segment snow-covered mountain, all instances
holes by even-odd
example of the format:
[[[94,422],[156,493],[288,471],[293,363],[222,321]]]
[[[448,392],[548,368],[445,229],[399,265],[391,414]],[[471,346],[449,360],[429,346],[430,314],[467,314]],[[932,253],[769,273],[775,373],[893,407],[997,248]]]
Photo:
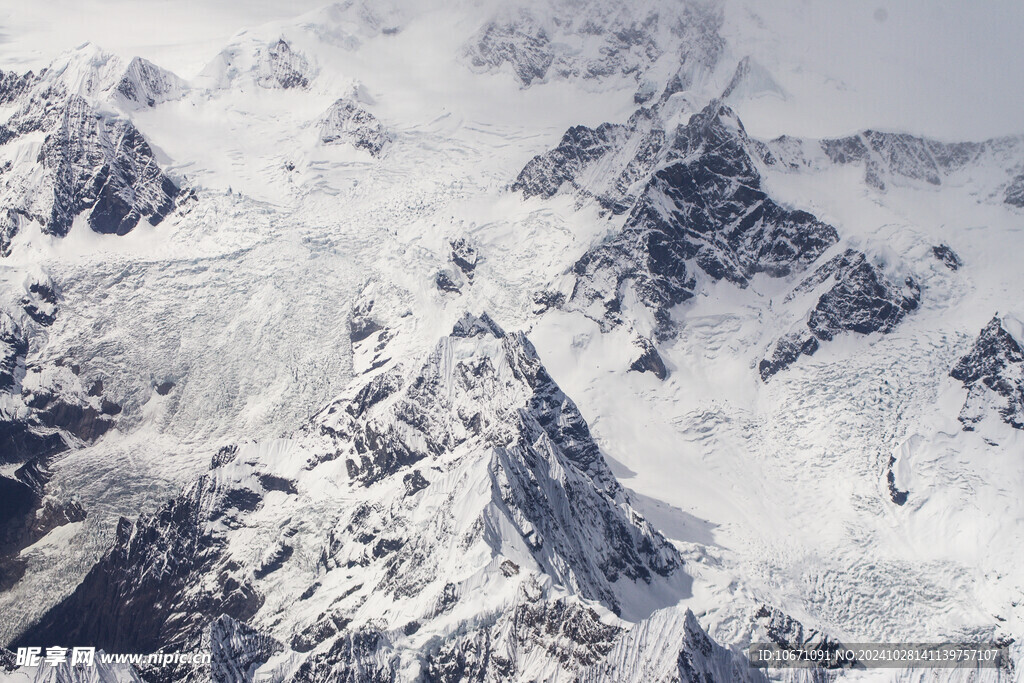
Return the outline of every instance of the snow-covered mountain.
[[[1021,656],[1024,525],[1024,330],[1019,305],[1024,136],[950,142],[873,123],[830,137],[752,135],[753,102],[788,97],[793,77],[736,38],[756,22],[726,2],[342,2],[238,32],[192,77],[179,76],[146,59],[81,44],[36,73],[0,72],[0,646],[0,675],[16,681],[540,681],[1015,680]],[[962,671],[755,670],[746,659],[746,646],[957,640],[1009,643],[1015,668]],[[205,665],[19,666],[17,647],[92,645],[107,653],[210,652]]]
[[[126,234],[144,218],[153,224],[159,223],[172,208],[180,188],[162,172],[147,141],[129,119],[103,111],[103,105],[115,100],[125,106],[148,106],[179,91],[179,79],[138,58],[125,66],[115,57],[89,44],[65,55],[36,79],[30,74],[11,84],[7,97],[17,108],[0,130],[4,151],[3,224],[0,228],[0,251],[8,255],[14,235],[29,226],[46,234],[65,236],[74,221],[82,213],[91,229],[100,233]]]
[[[108,651],[152,651],[163,647],[196,648],[216,617],[251,623],[281,646],[265,652],[268,668],[299,681],[338,677],[353,666],[347,650],[359,643],[360,657],[373,661],[369,678],[502,680],[574,675],[583,666],[599,662],[629,625],[615,615],[639,621],[658,608],[669,608],[690,589],[679,553],[630,506],[629,498],[611,474],[576,407],[552,381],[525,335],[504,333],[488,316],[465,316],[412,373],[394,363],[332,403],[292,438],[224,448],[214,456],[211,470],[153,517],[119,523],[116,543],[69,597],[20,638],[25,642],[94,641]],[[698,667],[743,667],[724,650]],[[707,638],[692,622],[686,631]]]

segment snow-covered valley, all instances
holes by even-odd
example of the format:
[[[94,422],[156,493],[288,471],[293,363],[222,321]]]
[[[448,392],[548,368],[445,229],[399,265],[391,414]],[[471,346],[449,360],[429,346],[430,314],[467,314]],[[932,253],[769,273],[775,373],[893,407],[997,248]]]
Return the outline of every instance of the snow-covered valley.
[[[242,30],[195,73],[180,74],[86,43],[30,75],[0,73],[0,474],[12,500],[0,531],[0,645],[93,645],[112,651],[212,650],[208,669],[145,669],[80,677],[70,669],[18,667],[0,650],[0,674],[14,680],[763,680],[764,675],[785,680],[969,680],[1018,680],[1024,582],[1024,363],[1019,250],[1024,239],[1024,139],[1022,130],[933,140],[934,125],[879,132],[871,119],[852,129],[785,122],[785,108],[815,81],[755,38],[754,8],[664,1],[626,7],[596,0],[502,7],[485,3],[341,3]],[[750,669],[743,655],[750,642],[822,637],[842,642],[1009,642],[1011,669],[818,672]]]

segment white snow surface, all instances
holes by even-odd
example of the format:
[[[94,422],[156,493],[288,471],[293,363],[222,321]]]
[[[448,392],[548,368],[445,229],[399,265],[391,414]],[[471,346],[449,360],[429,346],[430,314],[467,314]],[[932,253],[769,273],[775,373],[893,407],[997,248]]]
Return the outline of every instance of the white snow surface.
[[[764,602],[845,641],[1024,638],[1024,434],[993,418],[965,433],[956,419],[966,390],[947,374],[994,313],[1021,340],[1024,214],[992,198],[1004,168],[984,168],[936,187],[903,183],[879,192],[865,186],[859,166],[765,172],[765,189],[781,203],[810,211],[840,232],[840,249],[853,245],[922,284],[922,306],[889,335],[843,336],[764,384],[755,370],[766,349],[806,313],[806,302],[783,302],[797,280],[756,278],[746,290],[718,282],[674,312],[682,333],[659,349],[671,373],[666,381],[627,370],[636,353],[628,330],[606,332],[579,313],[533,313],[533,292],[568,285],[571,264],[619,223],[569,196],[524,200],[506,188],[529,158],[554,146],[567,127],[628,119],[637,83],[552,80],[523,89],[507,72],[474,73],[463,60],[462,45],[486,16],[485,10],[430,3],[373,14],[350,2],[247,29],[210,54],[209,67],[185,68],[155,107],[130,107],[109,94],[132,62],[87,44],[57,58],[46,76],[135,122],[170,175],[191,193],[158,227],[143,222],[125,237],[97,235],[79,220],[64,240],[24,229],[0,266],[4,303],[13,305],[28,271],[46,273],[61,294],[57,320],[31,348],[29,361],[45,366],[62,357],[81,363],[84,386],[94,378],[125,408],[115,430],[57,462],[54,496],[81,500],[89,518],[24,550],[30,570],[16,588],[0,595],[0,635],[4,638],[69,592],[109,543],[116,518],[151,511],[203,470],[219,445],[246,440],[253,456],[296,468],[287,436],[364,371],[349,342],[348,314],[359,293],[373,292],[376,316],[399,334],[387,350],[397,356],[423,354],[467,311],[485,311],[507,330],[525,330],[554,379],[579,406],[620,482],[633,492],[639,511],[682,550],[693,593],[682,602],[718,642],[738,648],[750,642],[750,614]],[[779,41],[755,44],[759,68],[733,103],[752,136],[845,134],[886,122],[953,140],[960,129],[917,119],[853,113],[821,124],[821,111],[793,112],[817,93],[843,90],[795,62],[812,57],[778,51]],[[355,87],[364,106],[393,133],[385,155],[318,143],[321,114]],[[763,35],[754,12],[727,4],[727,57],[688,98],[699,106],[721,92],[741,56],[744,35]],[[308,88],[262,88],[260,51],[282,39],[305,59]],[[481,254],[472,281],[452,269],[449,242],[469,238]],[[950,244],[965,264],[953,273],[930,255],[934,244]],[[335,483],[325,479],[309,515],[341,504]],[[988,128],[963,128],[965,139],[1020,132],[993,118]],[[885,472],[893,456],[896,485],[910,494],[902,507],[889,498]],[[439,269],[454,274],[462,293],[440,293],[433,282]],[[235,537],[240,555],[262,553],[266,538]],[[423,606],[395,605],[394,623]],[[42,58],[20,43],[26,65]],[[175,386],[162,397],[154,386],[169,379]],[[491,572],[473,585],[484,595]],[[212,29],[194,43],[211,46]],[[272,518],[252,534],[276,528]]]

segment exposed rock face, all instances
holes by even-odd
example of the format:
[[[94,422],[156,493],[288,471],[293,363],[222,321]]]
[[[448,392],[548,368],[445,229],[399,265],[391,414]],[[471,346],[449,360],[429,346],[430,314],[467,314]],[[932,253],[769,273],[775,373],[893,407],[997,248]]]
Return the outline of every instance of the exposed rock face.
[[[40,326],[50,326],[56,320],[58,299],[51,282],[39,281],[29,283],[25,295],[20,302],[25,313]]]
[[[905,134],[887,133],[868,130],[861,134],[840,139],[822,140],[822,148],[833,162],[842,164],[861,163],[865,165],[865,180],[869,184],[883,191],[886,186],[884,178],[890,174],[939,186],[944,174],[961,167],[981,153],[983,147],[977,143],[941,143],[933,140]]]
[[[765,382],[775,374],[791,366],[801,356],[811,356],[821,347],[817,337],[800,332],[796,332],[784,336],[776,342],[769,358],[762,359],[759,364],[759,371],[761,378]]]
[[[332,456],[345,459],[350,477],[366,486],[407,472],[410,465],[439,458],[443,454],[480,441],[493,449],[489,469],[496,495],[515,518],[513,523],[540,564],[585,596],[617,609],[618,602],[611,585],[621,576],[646,582],[656,575],[669,575],[681,565],[676,554],[644,523],[625,522],[611,507],[624,494],[606,466],[578,410],[547,375],[530,343],[520,334],[507,335],[486,316],[464,318],[441,343],[413,378],[401,381],[389,374],[378,375],[347,404],[331,407],[321,429],[336,441]],[[592,541],[587,558],[578,552],[579,537],[617,537],[615,556]],[[476,360],[469,356],[448,370],[444,359],[457,349],[490,349]],[[559,482],[550,481],[546,470],[552,457],[565,474]],[[582,509],[589,510],[586,524],[580,522]],[[518,412],[510,412],[509,400],[514,400]],[[569,515],[569,499],[577,513]]]
[[[350,338],[353,343],[362,341],[372,334],[382,329],[382,327],[372,316],[373,307],[375,302],[371,299],[359,302],[353,307],[349,319]]]
[[[1015,157],[1019,164],[1023,142],[1017,138],[998,138],[981,142],[968,142],[948,143],[902,133],[891,133],[868,130],[860,134],[844,138],[821,140],[821,148],[834,164],[863,164],[865,171],[865,182],[879,190],[885,190],[888,182],[895,180],[927,183],[936,186],[941,185],[947,176],[989,157],[1002,159],[1002,165]],[[1011,190],[1007,189],[1006,201],[1010,203]]]
[[[960,258],[949,246],[942,244],[943,245],[933,246],[932,249],[933,255],[944,264],[948,268],[953,271],[957,271],[964,264]]]
[[[741,99],[747,97],[768,93],[772,93],[779,96],[784,96],[783,90],[774,80],[768,70],[747,55],[739,62],[731,80],[721,95],[722,100]]]
[[[450,242],[451,252],[451,260],[462,272],[471,282],[477,265],[479,257],[478,250],[465,238],[458,238]]]
[[[320,122],[321,142],[326,145],[347,144],[367,151],[378,157],[391,139],[391,135],[374,116],[351,100],[342,98],[336,101],[326,113]]]
[[[283,645],[269,636],[226,615],[222,615],[211,623],[200,649],[211,652],[210,680],[214,683],[236,683],[253,680],[252,673],[255,668],[267,661],[270,657],[284,649]]]
[[[54,528],[85,519],[86,512],[77,501],[60,501],[46,497],[44,488],[52,475],[47,466],[46,457],[37,457],[15,471],[14,478],[0,476],[0,549],[0,590],[6,590],[13,586],[23,575],[27,565],[26,561],[18,556],[21,550],[42,538]]]
[[[98,411],[99,401],[91,402],[55,386],[37,386],[33,383],[33,389],[24,389],[23,384],[27,369],[27,356],[29,348],[29,331],[5,311],[0,310],[0,400],[0,436],[0,464],[21,464],[39,457],[41,461],[68,448],[63,434],[70,440],[92,441],[110,428],[112,421]],[[77,380],[72,375],[68,379],[69,384],[77,384]]]
[[[755,274],[784,278],[804,271],[840,239],[836,230],[806,212],[782,207],[763,191],[759,168],[766,163],[780,163],[779,151],[794,145],[777,140],[770,147],[749,138],[733,112],[719,102],[714,102],[667,137],[661,130],[657,110],[640,109],[627,124],[570,129],[556,149],[535,158],[523,169],[513,187],[528,196],[550,197],[568,185],[579,196],[593,196],[607,208],[631,207],[621,231],[587,252],[573,267],[576,283],[568,299],[553,299],[560,307],[582,311],[606,327],[623,323],[622,304],[633,297],[655,313],[655,338],[662,339],[673,333],[669,310],[692,297],[703,283],[725,280],[744,288]],[[787,297],[822,288],[803,330],[782,337],[758,367],[763,381],[790,365],[802,355],[810,355],[839,333],[889,333],[920,302],[920,287],[909,276],[894,284],[862,253],[849,250],[820,267]],[[908,150],[927,148],[930,160],[945,169],[964,163],[970,147],[947,146],[874,134],[850,139],[849,146],[873,144],[890,160],[886,173],[912,174],[914,167],[907,160]],[[627,169],[617,187],[596,189],[589,167],[600,163],[603,173]],[[945,244],[934,248],[934,255],[954,271],[962,265],[959,257]],[[664,372],[663,365],[648,354],[637,360],[632,369]],[[621,159],[623,149],[631,149],[629,161]],[[641,186],[635,178],[648,178]],[[542,313],[550,304],[536,307]]]
[[[595,611],[572,600],[557,600],[549,602],[525,602],[504,615],[492,626],[446,642],[437,654],[431,656],[427,666],[426,680],[432,683],[451,683],[462,682],[485,683],[520,679],[524,672],[520,671],[521,661],[530,659],[534,649],[558,664],[561,674],[571,674],[600,661],[610,652],[618,635],[624,630],[620,627],[603,623]]]
[[[947,142],[901,133],[892,133],[868,130],[858,134],[839,139],[807,140],[784,136],[765,143],[764,163],[794,170],[823,170],[835,165],[858,165],[863,167],[866,184],[882,193],[891,185],[921,188],[937,188],[949,184],[968,189],[971,193],[984,201],[999,201],[1018,206],[1024,201],[1020,171],[1024,164],[1024,136],[994,138],[979,142]]]
[[[634,342],[641,350],[641,354],[630,366],[630,371],[643,372],[652,372],[658,379],[665,380],[668,375],[668,371],[661,357],[653,343],[645,337],[639,337]]]
[[[452,275],[444,271],[439,271],[435,276],[434,280],[436,288],[443,293],[457,294],[461,293],[461,289],[457,282],[453,279]]]
[[[653,110],[641,108],[624,124],[605,123],[593,129],[583,126],[574,126],[567,131],[556,148],[533,158],[522,170],[510,188],[514,191],[521,191],[525,197],[550,198],[564,188],[571,188],[580,198],[593,197],[606,209],[620,214],[628,209],[633,199],[634,185],[649,173],[663,154],[666,135],[659,117]],[[598,174],[586,172],[599,164],[603,171]]]
[[[10,255],[11,251],[11,244],[15,236],[19,231],[24,217],[17,211],[13,209],[4,210],[0,209],[0,257],[5,257]]]
[[[4,456],[4,464],[24,462],[36,457],[47,457],[62,452],[68,448],[58,432],[39,429],[30,421],[6,417],[0,421],[0,450]]]
[[[35,75],[31,72],[22,75],[9,71],[0,70],[0,104],[9,104],[16,101],[20,97],[29,90],[36,80]]]
[[[1005,191],[1004,198],[1005,203],[1017,207],[1024,208],[1024,172],[1014,178],[1007,187]]]
[[[116,541],[73,594],[17,639],[20,644],[93,643],[114,652],[211,646],[217,654],[214,671],[237,676],[288,645],[296,658],[291,681],[406,680],[401,658],[411,656],[405,640],[434,627],[433,620],[467,619],[464,629],[446,633],[439,647],[416,655],[430,680],[507,680],[506,675],[545,660],[569,673],[601,661],[624,628],[611,614],[601,618],[586,600],[620,611],[636,590],[681,591],[686,582],[678,552],[630,507],[627,496],[609,470],[580,413],[545,371],[531,343],[520,333],[507,334],[488,317],[466,315],[412,373],[398,368],[377,373],[323,410],[293,441],[300,451],[275,459],[272,449],[226,448],[213,459],[210,471],[154,515],[119,523]],[[261,613],[267,589],[295,591],[294,601],[331,605],[314,619],[298,618],[288,632],[271,633],[242,624]],[[333,516],[326,533],[276,521],[260,532],[267,515],[285,514],[285,519],[329,500],[315,498],[325,476],[347,493],[329,492]],[[402,606],[400,621],[384,628],[382,604],[410,605],[409,596],[423,596],[412,615]],[[256,558],[247,555],[248,543],[232,543],[242,531],[269,539]],[[321,543],[315,575],[299,552]],[[481,581],[494,588],[481,607],[475,587]],[[307,465],[296,477],[273,469],[298,467],[305,452]],[[487,626],[481,614],[497,614],[497,622]]]
[[[829,341],[837,334],[848,331],[864,334],[878,331],[890,332],[909,311],[915,310],[920,300],[920,288],[909,277],[899,286],[893,284],[870,262],[865,254],[849,249],[823,265],[797,287],[796,291],[808,291],[826,282],[834,282],[833,286],[822,295],[808,322],[809,329],[821,340]]]
[[[28,179],[37,171],[32,168],[18,168],[0,179],[0,193],[14,208],[14,216],[3,230],[1,249],[5,252],[22,219],[39,221],[47,233],[64,237],[79,213],[87,212],[88,225],[96,232],[123,235],[135,227],[143,217],[155,226],[172,210],[179,189],[160,169],[147,142],[130,122],[112,115],[99,113],[83,98],[77,95],[64,96],[52,89],[31,97],[0,130],[0,143],[14,145],[23,134],[40,130],[47,133],[37,158],[42,168],[42,181],[38,186]]]
[[[68,101],[58,128],[47,137],[40,152],[43,165],[53,176],[54,200],[45,231],[61,236],[67,233],[75,216],[88,209],[88,224],[96,232],[123,235],[135,227],[143,216],[153,224],[159,223],[173,207],[173,201],[179,189],[161,171],[148,144],[131,123],[124,120],[101,117],[81,98],[73,97]]]
[[[633,681],[675,681],[690,683],[743,683],[764,682],[768,680],[761,671],[752,668],[747,660],[718,645],[703,631],[692,612],[675,607],[657,612],[649,619],[622,633],[606,657],[581,671],[576,678],[581,683],[625,683]]]
[[[283,38],[274,43],[268,46],[260,52],[256,75],[256,84],[263,88],[274,89],[308,88],[311,70],[307,57],[293,50]]]
[[[140,57],[135,57],[130,62],[123,76],[114,88],[126,104],[144,107],[152,107],[166,101],[178,99],[186,88],[185,82],[172,73]]]
[[[20,325],[8,314],[0,309],[0,391],[10,390],[20,383],[20,376],[24,371],[24,362],[28,349],[28,339]]]
[[[920,287],[909,277],[899,286],[893,283],[861,252],[848,250],[824,264],[798,286],[790,296],[813,291],[825,285],[831,285],[818,299],[807,320],[807,332],[798,331],[784,337],[777,342],[770,357],[760,361],[759,370],[763,381],[789,366],[801,355],[812,355],[819,347],[819,342],[826,342],[845,332],[868,334],[875,332],[889,333],[910,312],[916,309],[920,300]]]
[[[261,495],[252,489],[230,487],[215,476],[205,475],[155,515],[141,517],[134,524],[123,518],[118,525],[115,543],[71,595],[48,612],[41,621],[27,629],[17,641],[33,646],[66,645],[87,642],[110,652],[149,652],[173,646],[183,649],[197,646],[204,628],[222,614],[244,622],[261,606],[263,598],[251,587],[244,571],[224,557],[225,533],[242,513],[254,511],[261,503]]]
[[[909,491],[899,489],[896,484],[896,474],[895,467],[897,462],[896,457],[891,455],[887,464],[886,471],[886,479],[888,491],[891,499],[896,505],[905,505],[909,496]]]
[[[467,49],[467,54],[473,67],[483,70],[496,68],[508,63],[518,81],[525,86],[544,79],[554,59],[550,39],[546,30],[539,25],[529,13],[524,10],[515,21],[493,22],[485,26]]]
[[[845,647],[841,642],[837,641],[822,633],[812,629],[805,629],[804,625],[789,615],[774,607],[767,605],[761,605],[753,617],[755,642],[770,642],[783,648],[814,648],[830,652],[836,652]],[[829,668],[839,668],[841,664],[832,664]]]
[[[753,146],[735,115],[725,106],[715,101],[678,130],[671,141],[673,161],[654,173],[627,218],[622,232],[586,253],[573,267],[578,282],[567,305],[583,310],[603,323],[617,324],[625,288],[632,288],[640,302],[654,311],[662,335],[670,332],[669,309],[694,295],[697,268],[713,280],[728,280],[743,288],[757,272],[779,277],[803,270],[839,239],[835,229],[808,213],[782,208],[761,189],[760,176],[751,153]]]
[[[564,183],[573,181],[589,163],[604,156],[613,148],[611,144],[612,131],[623,127],[605,123],[594,130],[585,126],[574,126],[567,131],[557,147],[550,151],[535,157],[524,167],[511,187],[512,191],[521,191],[526,197],[537,196],[550,199]]]
[[[387,345],[394,338],[395,332],[384,325],[374,313],[375,300],[370,292],[366,292],[354,302],[349,318],[350,337],[352,344],[354,365],[357,373],[368,373],[387,364],[392,359]]]
[[[959,418],[964,430],[971,431],[989,412],[994,411],[1008,424],[1017,429],[1024,429],[1024,353],[1020,340],[1007,330],[1003,321],[997,315],[982,330],[968,354],[961,358],[950,372],[951,377],[962,382],[969,391]]]
[[[387,636],[378,629],[370,627],[353,630],[341,634],[327,651],[313,655],[300,666],[292,679],[295,683],[332,683],[336,681],[347,683],[392,683],[398,679],[398,658],[391,648],[391,644]]]
[[[18,668],[16,663],[17,661],[16,654],[0,646],[0,670],[7,672],[13,672]]]
[[[466,44],[465,55],[471,67],[482,72],[508,68],[523,87],[556,79],[595,79],[626,76],[640,79],[656,59],[666,54],[674,54],[682,66],[680,71],[687,87],[698,72],[712,69],[720,57],[724,44],[718,32],[723,19],[719,8],[706,4],[686,2],[667,5],[658,8],[597,2],[584,5],[573,3],[554,3],[549,7],[510,8],[486,23]]]
[[[268,43],[252,35],[242,34],[239,38],[221,51],[201,72],[198,82],[214,88],[256,87],[271,90],[304,90],[309,88],[317,73],[316,65],[304,54],[296,50],[283,38]]]

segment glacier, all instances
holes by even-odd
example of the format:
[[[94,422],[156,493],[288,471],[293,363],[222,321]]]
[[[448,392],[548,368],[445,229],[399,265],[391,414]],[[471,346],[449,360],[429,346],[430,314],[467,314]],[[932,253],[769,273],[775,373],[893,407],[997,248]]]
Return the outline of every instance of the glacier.
[[[771,112],[807,102],[813,70],[773,58],[756,10],[738,0],[669,2],[373,3],[348,0],[247,27],[210,48],[204,64],[177,75],[153,56],[81,43],[28,72],[15,62],[0,67],[0,678],[17,681],[455,681],[1014,680],[1020,673],[1022,506],[1022,343],[1019,252],[1024,135],[1002,131],[951,139],[926,126],[885,128],[869,117],[825,130]],[[752,642],[805,644],[914,640],[1006,642],[1014,668],[972,670],[758,670],[744,652]],[[213,656],[206,666],[18,667],[17,647],[85,644],[110,652],[204,651]]]

